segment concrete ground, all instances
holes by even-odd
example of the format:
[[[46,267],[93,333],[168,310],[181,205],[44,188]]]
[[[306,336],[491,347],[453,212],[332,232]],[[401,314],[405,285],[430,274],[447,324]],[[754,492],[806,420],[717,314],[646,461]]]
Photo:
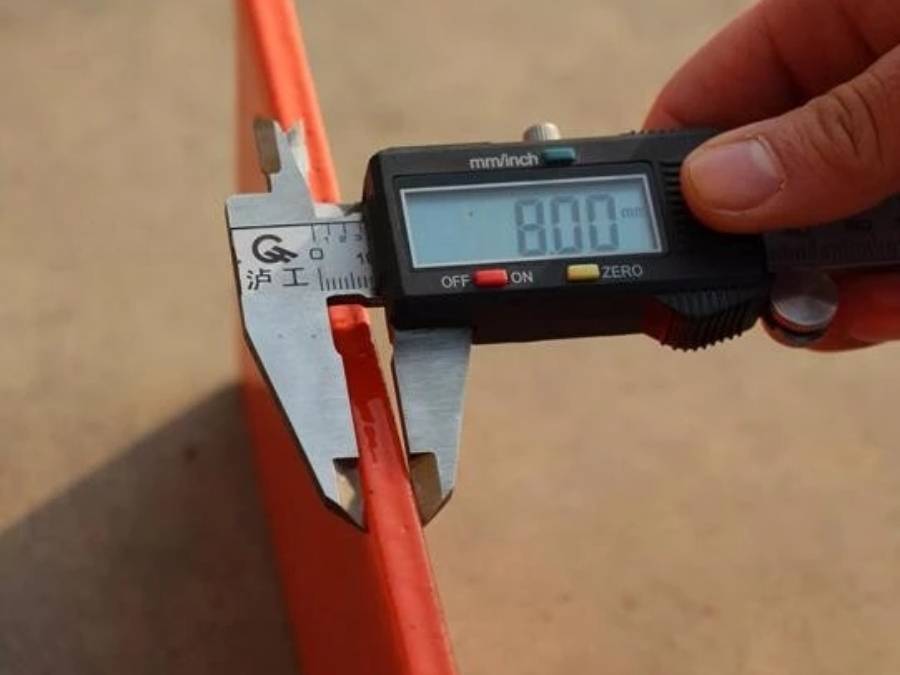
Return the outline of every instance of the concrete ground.
[[[221,1],[0,0],[0,335],[0,674],[290,673],[292,657],[235,397],[234,312],[221,205],[232,184],[232,22]],[[900,416],[896,414],[900,371],[898,346],[834,357],[787,351],[756,334],[706,353],[680,356],[637,338],[476,349],[469,384],[460,483],[454,500],[427,532],[462,673],[474,675],[598,672],[620,675],[847,675],[891,675],[900,671]],[[552,118],[571,136],[611,132],[635,126],[669,72],[745,3],[741,0],[572,0],[562,3],[486,0],[365,2],[309,0],[300,7],[345,196],[356,198],[367,154],[381,146],[515,137],[531,121]]]

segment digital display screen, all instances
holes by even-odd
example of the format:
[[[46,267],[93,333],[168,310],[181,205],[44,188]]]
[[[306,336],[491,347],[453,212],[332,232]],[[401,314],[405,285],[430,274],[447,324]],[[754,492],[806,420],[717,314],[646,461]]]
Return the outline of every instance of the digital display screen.
[[[413,188],[404,188],[400,191],[414,268],[519,262],[565,258],[581,258],[659,253],[663,250],[651,200],[648,179],[644,174],[636,175]]]

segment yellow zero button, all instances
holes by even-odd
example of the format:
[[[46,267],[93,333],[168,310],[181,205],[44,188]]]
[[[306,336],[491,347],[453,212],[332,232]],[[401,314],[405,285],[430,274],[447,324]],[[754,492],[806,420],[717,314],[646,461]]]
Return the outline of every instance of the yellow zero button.
[[[567,266],[567,282],[581,282],[596,281],[600,279],[600,267],[596,264],[577,264]]]

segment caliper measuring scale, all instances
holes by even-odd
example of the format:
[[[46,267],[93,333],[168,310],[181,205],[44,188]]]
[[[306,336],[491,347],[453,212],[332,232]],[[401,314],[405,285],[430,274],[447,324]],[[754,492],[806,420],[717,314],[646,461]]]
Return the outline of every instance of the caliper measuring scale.
[[[347,471],[358,455],[342,362],[332,343],[327,305],[348,302],[385,307],[393,341],[392,367],[415,493],[423,521],[429,521],[452,494],[456,476],[463,395],[471,344],[644,333],[675,349],[696,350],[743,333],[762,317],[776,328],[784,341],[811,344],[826,331],[838,305],[829,272],[900,264],[900,202],[893,198],[866,214],[810,230],[769,235],[727,235],[708,230],[692,216],[681,193],[680,170],[684,157],[714,134],[699,130],[626,134],[607,138],[561,139],[552,124],[532,127],[523,142],[399,148],[380,151],[370,159],[360,205],[315,204],[307,187],[302,129],[283,132],[274,121],[259,120],[255,128],[261,165],[269,180],[270,193],[230,197],[226,209],[245,335],[325,499],[359,525],[364,523],[363,505]]]

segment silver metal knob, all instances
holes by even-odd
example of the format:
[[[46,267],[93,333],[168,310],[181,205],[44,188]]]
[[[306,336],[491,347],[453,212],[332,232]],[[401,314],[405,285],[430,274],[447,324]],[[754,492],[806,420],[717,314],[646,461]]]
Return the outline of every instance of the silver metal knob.
[[[555,124],[548,122],[543,122],[528,127],[523,134],[523,140],[527,142],[538,142],[560,140],[562,137],[560,130]]]
[[[828,275],[817,271],[791,271],[777,274],[771,294],[768,320],[770,324],[783,339],[790,344],[801,346],[814,342],[824,334],[834,319],[838,309],[839,297],[837,286]]]

